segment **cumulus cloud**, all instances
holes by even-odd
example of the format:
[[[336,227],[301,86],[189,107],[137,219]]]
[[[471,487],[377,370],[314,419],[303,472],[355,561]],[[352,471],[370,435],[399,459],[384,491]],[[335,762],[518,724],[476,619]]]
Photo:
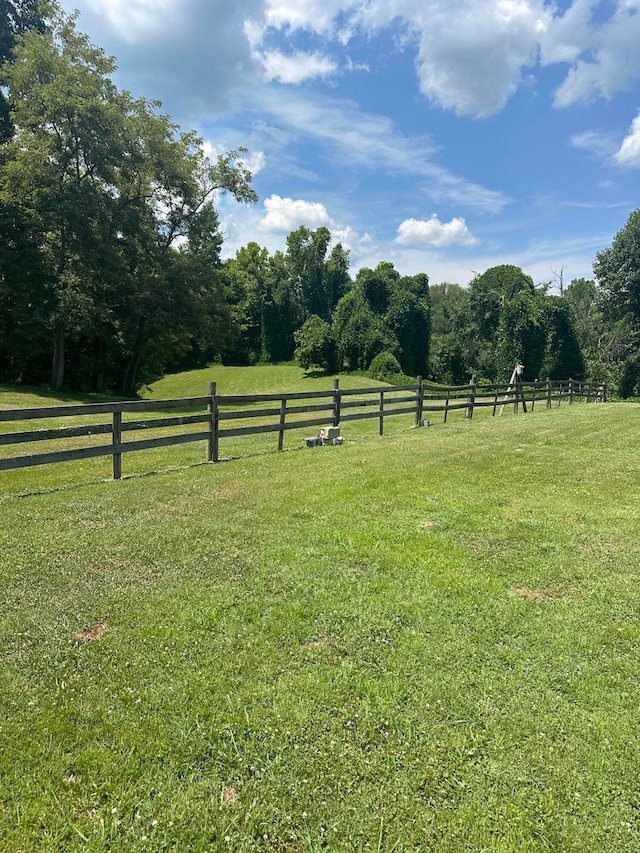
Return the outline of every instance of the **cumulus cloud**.
[[[461,115],[486,117],[502,109],[522,80],[522,68],[536,64],[539,38],[548,23],[548,15],[539,3],[522,0],[485,0],[468,0],[456,7],[452,26],[452,9],[435,4],[420,23],[420,44],[417,65],[421,91],[432,101]]]
[[[246,20],[259,20],[264,12],[265,0],[156,0],[60,0],[66,12],[80,7],[79,29],[90,34],[92,40],[117,58],[120,69],[116,82],[137,94],[162,99],[164,109],[181,122],[190,123],[201,114],[203,107],[212,110],[226,109],[232,102],[232,93],[239,86],[257,77],[259,71],[245,29]]]
[[[617,164],[621,166],[632,167],[640,167],[640,113],[634,120],[631,126],[629,133],[623,141],[622,145],[615,155],[614,159]]]
[[[318,53],[307,53],[298,51],[290,55],[286,55],[278,51],[267,51],[257,55],[264,67],[264,76],[267,81],[275,80],[282,83],[291,84],[299,84],[309,79],[328,76],[336,72],[338,66],[331,58]]]
[[[472,236],[463,218],[454,218],[448,222],[442,223],[434,213],[429,220],[417,220],[412,218],[405,220],[399,225],[396,240],[398,244],[440,248],[452,246],[470,246],[478,244],[478,240]]]
[[[603,23],[597,24],[592,20],[588,26],[584,27],[581,42],[575,42],[575,55],[577,59],[563,82],[556,90],[554,100],[556,106],[565,107],[578,102],[587,102],[599,97],[609,99],[619,92],[629,89],[640,77],[640,8],[639,0],[617,0],[613,14]]]
[[[273,233],[288,233],[302,225],[313,229],[323,226],[331,226],[331,219],[325,206],[318,202],[311,202],[301,199],[283,198],[275,194],[264,200],[264,207],[267,214],[259,221],[259,226],[262,231]]]

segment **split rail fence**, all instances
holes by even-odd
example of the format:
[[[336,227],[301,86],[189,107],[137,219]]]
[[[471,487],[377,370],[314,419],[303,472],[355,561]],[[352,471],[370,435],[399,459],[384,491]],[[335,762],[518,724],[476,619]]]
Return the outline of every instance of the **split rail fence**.
[[[606,402],[607,392],[603,383],[541,380],[495,385],[477,384],[474,379],[467,385],[442,387],[426,384],[419,376],[415,384],[341,390],[336,378],[332,390],[244,395],[218,395],[215,383],[211,383],[208,396],[154,401],[144,400],[21,409],[0,409],[0,452],[10,446],[96,436],[110,436],[110,442],[23,455],[0,456],[0,471],[102,456],[112,456],[113,479],[122,478],[122,454],[131,452],[201,441],[206,443],[208,462],[218,462],[220,439],[274,432],[278,435],[278,451],[283,450],[285,433],[292,430],[308,430],[321,426],[336,426],[356,420],[374,419],[378,421],[379,434],[383,435],[385,418],[412,414],[415,427],[425,425],[425,415],[441,414],[446,424],[449,413],[464,410],[465,418],[471,419],[476,408],[491,408],[494,416],[506,406],[526,412],[540,405],[551,408],[554,402]],[[23,429],[24,422],[72,417],[74,425]],[[124,440],[127,433],[160,430],[163,434],[148,438]],[[77,424],[78,419],[94,418],[110,414],[110,422]],[[22,428],[15,432],[4,432],[6,422],[17,422]],[[194,425],[196,431],[167,433],[168,429]],[[132,420],[124,420],[125,415],[144,415]],[[159,417],[143,417],[150,413],[160,413]]]

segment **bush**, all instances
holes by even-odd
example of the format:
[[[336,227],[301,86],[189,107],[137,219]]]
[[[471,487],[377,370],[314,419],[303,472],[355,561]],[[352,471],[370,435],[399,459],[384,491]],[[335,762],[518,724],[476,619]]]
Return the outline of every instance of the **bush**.
[[[415,380],[411,377],[406,376],[402,371],[401,366],[398,360],[392,353],[386,351],[380,353],[372,360],[368,371],[368,375],[375,380],[392,384],[413,384]]]

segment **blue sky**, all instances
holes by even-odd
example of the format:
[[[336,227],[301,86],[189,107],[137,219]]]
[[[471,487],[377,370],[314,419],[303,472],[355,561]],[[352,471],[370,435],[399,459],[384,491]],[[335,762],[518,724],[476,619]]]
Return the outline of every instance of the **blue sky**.
[[[402,274],[427,273],[432,284],[448,281],[466,285],[475,273],[504,262],[520,265],[539,283],[592,275],[592,262],[640,204],[640,0],[559,0],[554,4],[537,0],[181,0],[63,0],[63,8],[80,10],[78,28],[118,60],[117,84],[136,95],[162,100],[164,109],[185,129],[197,129],[211,154],[244,145],[260,202],[250,208],[219,199],[226,256],[253,239],[271,251],[285,247],[286,235],[300,224],[329,227],[335,239],[351,249],[351,270],[391,260]]]

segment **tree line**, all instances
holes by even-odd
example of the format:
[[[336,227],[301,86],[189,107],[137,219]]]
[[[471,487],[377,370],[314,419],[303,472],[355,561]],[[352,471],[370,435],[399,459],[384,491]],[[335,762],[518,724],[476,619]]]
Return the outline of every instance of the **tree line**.
[[[625,396],[640,392],[640,210],[634,211],[609,248],[599,253],[594,264],[595,280],[575,279],[558,297],[548,285],[537,286],[519,267],[501,264],[475,276],[466,288],[454,283],[429,284],[428,275],[403,276],[387,261],[350,275],[349,252],[323,227],[312,230],[302,225],[287,236],[286,250],[272,253],[252,241],[224,262],[216,199],[225,192],[243,204],[258,200],[240,148],[209,161],[195,132],[184,132],[160,111],[160,105],[117,89],[111,79],[116,63],[76,29],[76,16],[66,16],[55,2],[0,0],[0,381],[130,394],[167,371],[203,366],[215,360],[236,364],[298,360],[304,368],[331,372],[343,369],[368,371],[377,378],[397,380],[418,375],[447,384],[464,384],[472,374],[489,381],[506,381],[516,363],[525,364],[526,378],[589,378],[606,381]]]

